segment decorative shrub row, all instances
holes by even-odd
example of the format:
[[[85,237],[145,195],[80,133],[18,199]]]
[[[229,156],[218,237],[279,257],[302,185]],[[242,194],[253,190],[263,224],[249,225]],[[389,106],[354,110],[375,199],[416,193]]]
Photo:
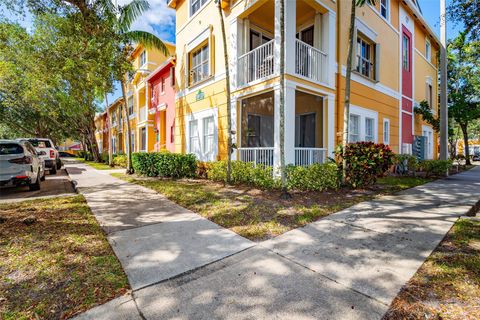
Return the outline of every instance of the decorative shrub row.
[[[388,145],[380,144],[376,144],[372,142],[359,142],[355,143],[351,143],[346,145],[345,157],[347,161],[345,184],[350,187],[357,188],[374,184],[376,181],[377,177],[383,175],[393,164],[394,154]],[[343,151],[342,146],[338,146],[336,152],[336,154],[340,170],[342,169]]]
[[[274,177],[272,167],[259,165],[255,167],[253,163],[249,163],[240,161],[231,161],[231,183],[236,184],[245,184],[254,186],[263,189],[279,188],[280,184],[279,180]],[[215,161],[217,162],[212,162],[206,165],[206,175],[209,180],[227,182],[227,161]]]
[[[313,191],[323,191],[329,189],[337,189],[339,186],[338,166],[332,162],[331,163],[321,164],[314,164],[307,167],[295,166],[292,165],[288,166],[286,171],[287,177],[287,188],[290,189]]]
[[[127,166],[127,155],[123,154],[115,154],[113,157],[113,162],[114,166],[122,167],[126,168]]]
[[[419,162],[416,156],[412,155],[404,154],[399,154],[394,156],[394,163],[396,167],[396,173],[402,175],[407,175],[411,174],[415,176],[418,169]]]
[[[152,177],[169,177],[174,178],[195,177],[196,169],[196,159],[194,154],[184,154],[172,153],[165,151],[166,152],[138,153],[132,153],[132,164],[133,168],[137,174]]]
[[[425,177],[438,176],[445,176],[446,172],[451,168],[453,164],[451,160],[424,160],[419,162],[419,167],[421,171],[425,172]]]

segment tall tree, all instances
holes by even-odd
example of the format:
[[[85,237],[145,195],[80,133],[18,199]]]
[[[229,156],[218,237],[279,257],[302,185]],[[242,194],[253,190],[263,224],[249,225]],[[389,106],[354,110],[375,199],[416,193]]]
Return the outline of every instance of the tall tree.
[[[232,127],[231,104],[231,88],[228,53],[227,44],[225,25],[222,7],[221,0],[216,0],[221,24],[222,36],[224,54],[225,66],[226,81],[227,115],[227,170],[227,174],[226,179],[228,184],[232,183],[231,182],[231,165],[232,143]]]
[[[131,130],[128,112],[127,85],[129,81],[129,75],[133,70],[131,56],[134,44],[141,45],[148,49],[156,48],[168,56],[168,49],[161,39],[150,33],[144,31],[130,30],[133,23],[138,18],[146,11],[150,8],[149,3],[145,0],[134,0],[128,4],[123,6],[113,6],[106,5],[103,7],[109,18],[112,23],[113,27],[118,44],[116,59],[116,70],[114,74],[115,79],[121,82],[123,100],[123,112],[126,123],[127,135],[127,167],[126,172],[129,174],[133,173],[132,163],[131,136]]]
[[[472,122],[480,119],[480,67],[478,60],[480,57],[480,43],[477,41],[467,42],[467,32],[462,32],[452,41],[448,44],[448,75],[449,81],[448,86],[449,114],[461,128],[465,149],[466,163],[470,165],[469,142],[469,128]]]
[[[447,18],[455,23],[463,23],[465,30],[466,35],[468,35],[472,41],[476,41],[480,40],[480,0],[451,0],[450,4],[447,9]]]
[[[351,0],[351,6],[348,43],[347,57],[346,68],[346,78],[345,91],[344,106],[343,129],[342,144],[343,148],[342,161],[342,184],[345,184],[347,164],[346,155],[346,146],[348,142],[349,126],[350,105],[351,85],[351,77],[353,61],[353,49],[357,39],[354,39],[355,31],[356,9],[357,7],[361,7],[368,3],[369,4],[375,6],[375,0]]]

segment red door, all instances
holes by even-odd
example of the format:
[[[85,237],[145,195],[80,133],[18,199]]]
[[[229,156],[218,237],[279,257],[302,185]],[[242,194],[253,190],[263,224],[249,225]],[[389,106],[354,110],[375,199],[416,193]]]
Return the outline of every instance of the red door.
[[[412,36],[409,30],[404,26],[402,26],[402,53],[401,57],[402,73],[402,142],[411,144],[413,141],[413,121],[412,116],[413,112],[412,95]]]

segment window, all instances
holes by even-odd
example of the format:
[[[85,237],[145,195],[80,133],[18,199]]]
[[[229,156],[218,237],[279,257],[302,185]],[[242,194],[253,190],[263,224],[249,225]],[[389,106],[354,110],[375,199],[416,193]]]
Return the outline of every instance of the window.
[[[128,98],[128,114],[129,116],[133,115],[134,111],[134,100],[133,96],[132,96]]]
[[[145,65],[147,61],[146,58],[146,52],[145,50],[141,53],[140,58],[140,68]]]
[[[430,108],[433,109],[433,100],[432,85],[430,83],[426,83],[426,99]]]
[[[374,63],[375,59],[374,48],[374,44],[373,44],[362,37],[360,35],[357,39],[357,66],[356,71],[365,76],[369,78],[374,79],[375,75],[374,74]]]
[[[171,127],[171,135],[170,139],[171,137],[170,142],[173,143],[174,143],[174,131],[175,127],[174,123]]]
[[[426,59],[430,62],[431,58],[431,44],[428,38],[426,39],[425,48],[425,55]]]
[[[383,142],[385,145],[389,145],[390,143],[390,124],[389,119],[384,119],[383,124]]]
[[[410,38],[405,34],[403,34],[402,43],[403,43],[402,48],[402,63],[403,69],[407,70],[408,72],[410,69],[410,58],[409,54],[410,50]]]
[[[352,143],[360,141],[360,116],[358,115],[350,114],[349,119],[349,142]]]
[[[423,136],[426,137],[426,149],[427,147],[426,153],[427,159],[433,159],[433,130],[429,127],[423,126]]]
[[[380,0],[380,13],[383,18],[388,19],[389,13],[389,0]]]
[[[165,91],[165,78],[162,78],[161,81],[161,92],[164,93]]]
[[[189,135],[190,139],[189,144],[189,152],[192,153],[199,154],[200,150],[200,143],[198,133],[198,120],[191,120],[189,123]]]
[[[207,117],[203,119],[203,149],[204,154],[209,154],[213,152],[214,144],[214,133],[215,127],[214,122],[214,118],[212,115],[211,117]]]
[[[115,153],[116,153],[117,148],[116,145],[116,138],[117,137],[113,136],[111,141],[112,147],[112,152]]]
[[[146,128],[144,127],[142,128],[141,129],[141,151],[146,151],[147,147],[146,149]]]
[[[117,121],[117,116],[116,112],[112,112],[111,115],[111,121],[113,126],[116,125]]]
[[[173,66],[171,67],[170,68],[170,85],[172,88],[175,84],[175,70]]]
[[[208,0],[191,0],[191,10],[190,15],[192,15],[196,13]]]
[[[365,141],[372,141],[372,143],[375,139],[374,132],[374,126],[375,120],[371,118],[365,118]]]
[[[209,77],[209,46],[207,42],[206,44],[191,53],[191,57],[190,80],[190,84],[192,85],[197,83]]]
[[[308,114],[302,114],[295,117],[296,122],[295,125],[295,147],[307,147],[311,148],[315,147],[316,141],[316,113],[310,113]]]

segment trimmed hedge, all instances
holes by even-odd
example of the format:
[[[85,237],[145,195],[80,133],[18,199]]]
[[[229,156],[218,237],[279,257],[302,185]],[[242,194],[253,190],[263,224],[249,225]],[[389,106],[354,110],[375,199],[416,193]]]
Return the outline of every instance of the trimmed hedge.
[[[451,160],[422,160],[424,161],[420,161],[419,166],[421,170],[425,172],[425,177],[436,176],[445,176],[447,171],[448,170],[452,167],[453,163]]]
[[[263,189],[271,189],[279,186],[279,181],[273,177],[273,167],[257,165],[256,168],[253,163],[238,161],[231,161],[231,182],[234,184],[245,184],[254,186]],[[218,161],[212,162],[207,166],[207,178],[211,180],[226,182],[227,170],[227,161]]]
[[[127,155],[123,154],[114,154],[113,158],[113,162],[114,166],[122,167],[126,168],[127,166]]]
[[[327,163],[323,164],[314,164],[307,167],[289,165],[286,169],[287,179],[287,188],[290,189],[313,191],[323,191],[329,189],[338,189],[339,185],[338,168],[335,163]]]
[[[346,185],[355,188],[371,185],[375,183],[378,176],[383,175],[393,164],[394,154],[388,145],[380,144],[376,144],[373,142],[358,142],[356,143],[350,143],[346,145],[346,154],[345,156],[347,165],[345,181]],[[338,161],[339,169],[342,170],[343,150],[342,146],[339,146],[336,151]]]
[[[137,174],[152,177],[169,177],[174,178],[195,177],[197,162],[194,154],[184,154],[172,153],[164,151],[165,152],[141,153],[132,153],[132,165],[134,170]]]

